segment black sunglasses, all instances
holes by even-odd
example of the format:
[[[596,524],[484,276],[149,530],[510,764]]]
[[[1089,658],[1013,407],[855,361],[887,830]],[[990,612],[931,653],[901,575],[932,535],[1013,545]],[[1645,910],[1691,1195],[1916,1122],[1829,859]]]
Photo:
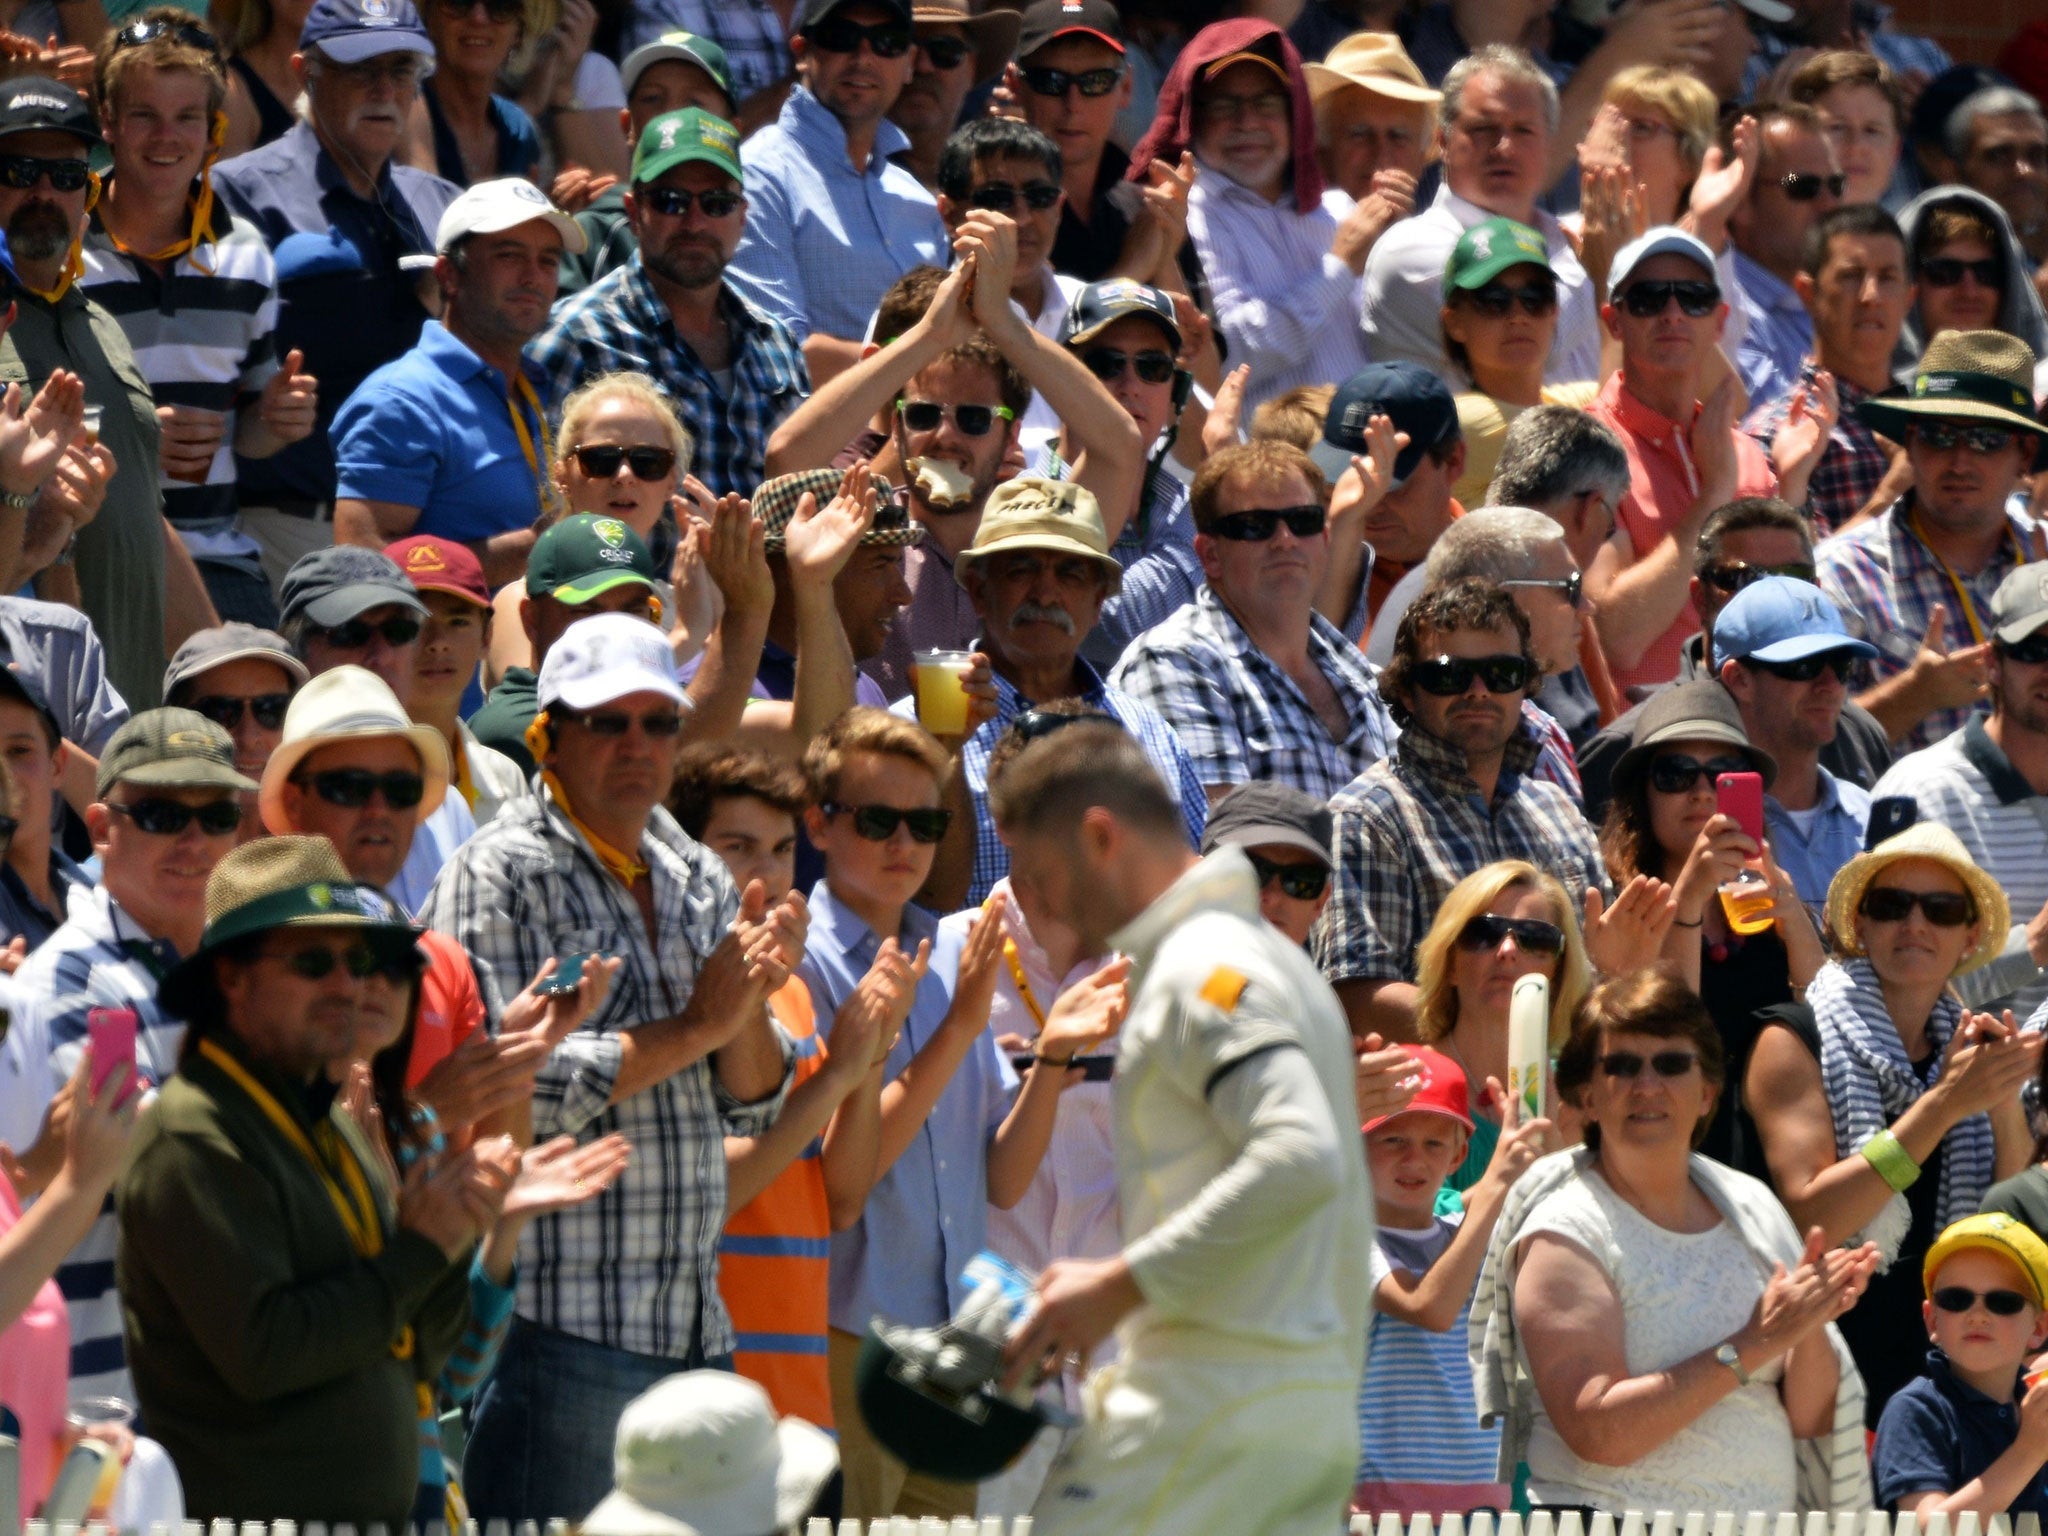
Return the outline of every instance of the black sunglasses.
[[[606,480],[616,476],[622,464],[629,466],[634,477],[642,482],[656,482],[668,477],[675,467],[676,455],[673,449],[645,446],[627,447],[616,445],[584,445],[571,451],[582,472],[593,479]]]
[[[826,801],[819,808],[827,818],[841,813],[849,815],[856,835],[867,841],[886,842],[900,826],[906,827],[913,841],[928,845],[940,842],[951,824],[952,812],[942,808],[904,809],[879,805],[852,806]]]
[[[1476,658],[1453,657],[1448,655],[1417,661],[1410,670],[1411,681],[1424,692],[1439,697],[1458,697],[1468,692],[1474,679],[1478,678],[1489,693],[1503,695],[1522,691],[1530,683],[1532,669],[1526,658],[1516,655],[1500,654]]]
[[[79,191],[87,185],[90,169],[85,159],[52,159],[23,155],[0,155],[0,181],[13,190],[29,190],[46,176],[53,191],[67,193]]]
[[[1989,1313],[2003,1317],[2018,1316],[2030,1303],[2030,1299],[2022,1293],[2006,1289],[1996,1289],[1980,1292],[1961,1286],[1943,1286],[1934,1290],[1928,1298],[1939,1311],[1955,1314],[1967,1313],[1980,1299]]]
[[[1653,758],[1648,777],[1652,788],[1661,793],[1674,795],[1691,792],[1702,777],[1712,779],[1720,774],[1752,771],[1748,758],[1738,755],[1726,755],[1714,757],[1704,762],[1688,754],[1672,753]]]
[[[289,692],[245,697],[239,696],[209,695],[192,700],[188,707],[230,732],[238,727],[246,711],[254,716],[256,724],[266,730],[281,730],[292,696]]]
[[[381,794],[387,805],[394,810],[407,810],[419,805],[424,795],[425,781],[421,774],[400,770],[391,770],[380,773],[360,768],[341,768],[305,775],[295,775],[291,782],[310,788],[321,800],[341,808],[359,809],[368,805],[374,795]]]
[[[814,46],[826,52],[837,54],[854,54],[864,41],[877,58],[894,59],[904,56],[913,45],[913,33],[900,23],[889,22],[864,25],[839,16],[831,16],[804,29],[802,35]]]
[[[1578,607],[1583,587],[1583,573],[1575,571],[1563,578],[1526,578],[1504,579],[1497,583],[1504,588],[1521,587],[1558,591],[1570,606]]]
[[[2018,641],[2010,643],[1995,640],[1995,647],[1999,654],[2015,662],[2032,665],[2048,663],[2048,631],[2038,631]]]
[[[340,952],[321,944],[284,954],[271,953],[266,957],[279,961],[296,976],[313,981],[325,979],[340,967],[358,981],[380,974],[395,980],[410,980],[420,973],[422,965],[415,948],[409,943],[402,947],[357,943]]]
[[[1846,650],[1824,652],[1790,661],[1768,662],[1742,657],[1742,665],[1753,671],[1760,671],[1789,682],[1806,683],[1816,680],[1824,672],[1831,671],[1839,681],[1846,684],[1855,670],[1857,658]]]
[[[1276,882],[1284,895],[1296,900],[1317,900],[1329,886],[1331,871],[1315,860],[1284,865],[1247,851],[1247,856],[1257,876],[1261,888]]]
[[[1112,725],[1122,730],[1122,722],[1112,715],[1098,712],[1076,713],[1058,713],[1043,709],[1033,708],[1022,713],[1013,720],[1011,727],[1024,743],[1034,742],[1077,723],[1090,722]]]
[[[1734,594],[1766,576],[1786,576],[1813,584],[1818,576],[1814,564],[1797,562],[1777,565],[1754,565],[1730,561],[1709,566],[1701,573],[1702,579],[1723,593]]]
[[[1020,198],[1030,210],[1042,212],[1049,210],[1059,202],[1062,190],[1058,184],[1050,182],[1032,182],[1020,188],[1004,182],[992,182],[970,191],[967,200],[972,207],[1009,214],[1013,213]]]
[[[179,836],[196,820],[202,833],[208,836],[225,836],[237,830],[241,821],[241,808],[233,799],[211,802],[196,807],[165,798],[146,798],[130,803],[106,802],[109,810],[129,818],[141,832],[154,836]]]
[[[1053,68],[1025,66],[1020,69],[1025,85],[1035,94],[1048,97],[1064,97],[1070,88],[1077,89],[1084,98],[1100,98],[1113,90],[1122,77],[1122,67],[1108,66],[1077,72],[1072,72]]]
[[[1701,280],[1645,280],[1633,282],[1620,296],[1625,311],[1636,319],[1650,318],[1662,314],[1674,298],[1685,316],[1699,318],[1711,314],[1722,298],[1717,283]]]
[[[1917,905],[1931,925],[1946,928],[1959,927],[1974,920],[1977,915],[1974,902],[1967,893],[1939,891],[1916,891],[1905,888],[1872,886],[1865,892],[1857,911],[1874,922],[1893,923],[1905,921]]]
[[[1557,309],[1558,297],[1554,282],[1537,281],[1517,287],[1496,283],[1489,283],[1477,289],[1463,291],[1460,297],[1467,306],[1479,313],[1494,318],[1503,318],[1518,302],[1526,315],[1538,317],[1552,313]]]
[[[557,709],[556,714],[566,723],[577,723],[595,736],[606,738],[623,738],[636,720],[645,736],[657,739],[673,738],[679,733],[681,725],[680,711],[655,711],[636,717],[621,711],[604,711],[582,712]]]
[[[721,188],[702,190],[658,186],[638,189],[635,194],[638,200],[658,214],[667,217],[681,217],[688,214],[694,202],[707,218],[716,219],[727,217],[737,211],[745,199],[739,189]]]
[[[1641,1076],[1646,1065],[1658,1078],[1673,1079],[1683,1077],[1694,1068],[1699,1059],[1696,1052],[1684,1050],[1657,1051],[1646,1058],[1642,1054],[1628,1051],[1614,1051],[1603,1054],[1598,1061],[1601,1072],[1611,1078],[1634,1080]]]
[[[1795,202],[1807,202],[1818,198],[1824,186],[1831,196],[1840,198],[1846,189],[1846,176],[1840,172],[1824,176],[1814,173],[1793,172],[1783,175],[1778,182],[1788,199]]]
[[[141,46],[160,38],[169,37],[217,58],[220,51],[218,42],[212,33],[194,22],[144,19],[132,22],[115,34],[110,54]]]
[[[1922,260],[1919,270],[1919,279],[1934,288],[1947,288],[1960,285],[1965,275],[1973,276],[1979,285],[1988,288],[2002,288],[2002,264],[1995,258],[1967,261],[1954,258],[1936,257]]]
[[[1938,452],[1951,451],[1960,444],[1966,444],[1975,454],[1988,455],[2004,451],[2012,442],[2014,435],[2012,431],[1993,426],[1972,424],[1968,425],[1928,421],[1913,424],[1912,431],[1916,439],[1924,446]]]
[[[1296,539],[1312,538],[1324,532],[1327,525],[1327,511],[1319,505],[1305,504],[1283,508],[1245,510],[1217,516],[1209,530],[1212,536],[1238,542],[1264,542],[1273,538],[1282,522]]]
[[[393,616],[374,624],[362,619],[356,619],[317,631],[330,645],[343,650],[361,649],[369,644],[373,636],[380,636],[390,646],[401,647],[412,643],[420,634],[421,626],[419,619],[408,616]]]
[[[1561,928],[1547,921],[1482,913],[1471,918],[1458,933],[1457,941],[1459,948],[1476,953],[1497,949],[1504,938],[1512,936],[1518,948],[1530,953],[1558,955],[1564,950],[1565,937]]]
[[[981,437],[988,433],[998,418],[1006,421],[1015,420],[1015,413],[1007,407],[978,404],[949,404],[931,401],[898,400],[898,410],[908,430],[919,433],[936,431],[949,415],[956,429],[966,437]]]
[[[949,37],[931,37],[915,39],[915,46],[926,58],[932,68],[939,72],[949,71],[959,66],[971,53],[970,44],[964,39]]]
[[[1134,353],[1106,347],[1093,347],[1083,352],[1080,359],[1091,374],[1104,383],[1111,383],[1121,378],[1128,369],[1134,369],[1142,382],[1156,385],[1171,381],[1177,368],[1176,360],[1172,354],[1162,350],[1150,349]]]

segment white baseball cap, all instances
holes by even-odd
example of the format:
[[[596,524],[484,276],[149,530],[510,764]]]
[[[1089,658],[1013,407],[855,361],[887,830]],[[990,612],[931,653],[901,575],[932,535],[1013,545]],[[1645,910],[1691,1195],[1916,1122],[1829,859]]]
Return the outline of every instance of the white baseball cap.
[[[668,635],[644,618],[622,613],[599,613],[574,622],[548,651],[537,681],[538,704],[544,709],[558,702],[575,711],[589,710],[635,693],[656,692],[687,708],[691,706],[678,679]]]
[[[1609,295],[1619,293],[1636,266],[1653,257],[1666,254],[1680,255],[1700,265],[1708,279],[1718,282],[1718,270],[1713,252],[1697,237],[1675,226],[1654,227],[1622,247],[1612,259],[1608,277]]]
[[[498,233],[537,219],[547,221],[561,235],[567,252],[578,255],[587,249],[587,235],[569,214],[554,205],[538,187],[522,177],[505,177],[472,184],[445,208],[436,233],[436,250],[444,255],[457,243],[470,235]]]

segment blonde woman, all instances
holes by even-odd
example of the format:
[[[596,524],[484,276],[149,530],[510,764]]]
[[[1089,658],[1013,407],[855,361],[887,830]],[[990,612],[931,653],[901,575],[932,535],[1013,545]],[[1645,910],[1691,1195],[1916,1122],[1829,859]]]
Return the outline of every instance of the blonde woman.
[[[302,90],[290,67],[312,0],[216,0],[210,11],[229,72],[225,109],[229,122],[220,157],[237,156],[285,135],[297,122],[291,107]]]

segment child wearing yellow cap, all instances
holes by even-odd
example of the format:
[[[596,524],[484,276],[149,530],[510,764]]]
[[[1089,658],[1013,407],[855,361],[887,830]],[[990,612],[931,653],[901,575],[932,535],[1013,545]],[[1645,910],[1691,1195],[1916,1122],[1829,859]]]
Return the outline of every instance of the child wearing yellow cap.
[[[2028,1385],[2021,1372],[2048,1339],[2048,1245],[2028,1226],[2000,1212],[1967,1217],[1949,1226],[1929,1249],[1923,1264],[1924,1316],[1932,1342],[1927,1373],[1900,1390],[1885,1407],[1879,1423],[1873,1461],[1878,1504],[1895,1512],[1959,1514],[1971,1510],[1984,1520],[1997,1513],[2048,1515],[2048,1378]]]

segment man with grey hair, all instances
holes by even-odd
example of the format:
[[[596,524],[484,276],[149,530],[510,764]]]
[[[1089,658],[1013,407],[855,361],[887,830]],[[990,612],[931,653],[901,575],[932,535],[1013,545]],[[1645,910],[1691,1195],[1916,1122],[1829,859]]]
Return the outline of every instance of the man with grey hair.
[[[1595,294],[1587,274],[1553,216],[1537,209],[1560,112],[1557,90],[1543,70],[1522,49],[1490,43],[1453,66],[1442,82],[1443,184],[1430,208],[1393,226],[1372,248],[1363,274],[1362,321],[1369,353],[1378,362],[1410,360],[1437,373],[1455,376],[1443,347],[1439,314],[1443,270],[1462,232],[1494,216],[1507,217],[1541,232],[1560,293],[1557,328],[1545,376],[1546,383],[1599,378],[1600,329]]]
[[[1613,532],[1620,503],[1630,485],[1630,473],[1626,447],[1611,427],[1584,412],[1567,406],[1539,405],[1524,412],[1509,426],[1486,498],[1488,505],[1526,507],[1543,513],[1562,526],[1568,548],[1581,569],[1586,568]]]
[[[2048,115],[2031,95],[2009,84],[1981,89],[1963,100],[1949,115],[1944,130],[1944,145],[1956,168],[1959,181],[1992,199],[2006,214],[2027,255],[2037,264],[2048,261]]]

